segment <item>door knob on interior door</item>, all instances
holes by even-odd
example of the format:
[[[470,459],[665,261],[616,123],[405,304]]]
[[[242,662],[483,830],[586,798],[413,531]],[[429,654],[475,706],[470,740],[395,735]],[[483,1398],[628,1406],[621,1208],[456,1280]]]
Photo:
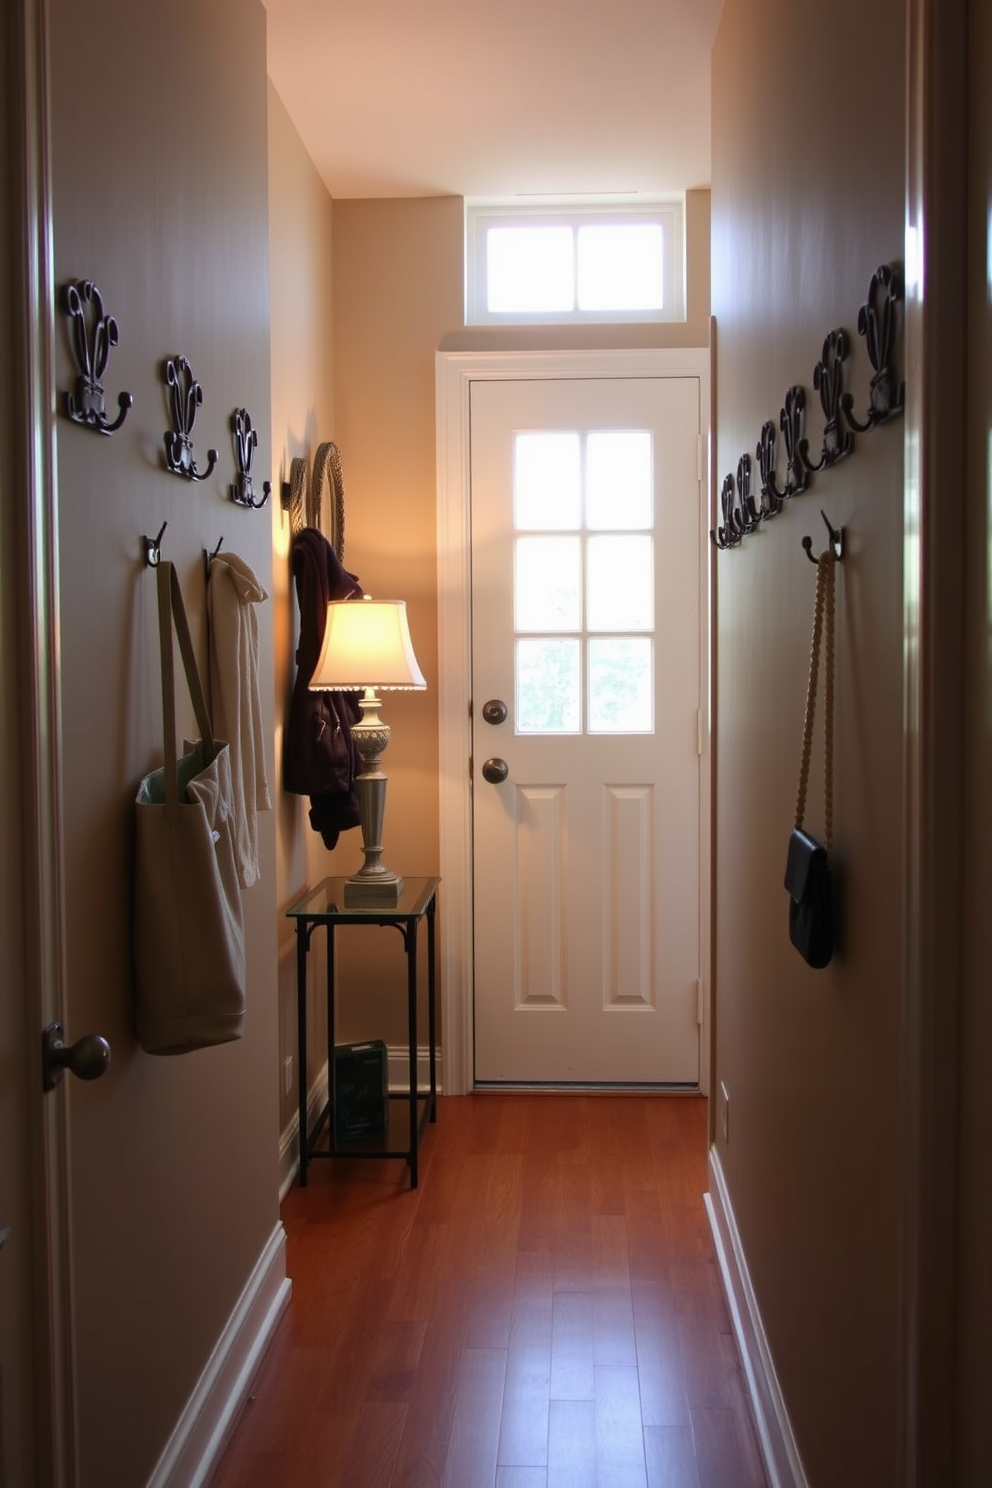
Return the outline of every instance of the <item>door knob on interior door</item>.
[[[509,714],[506,703],[500,699],[490,699],[484,705],[482,711],[484,721],[491,725],[498,725],[504,722]]]
[[[107,1040],[100,1036],[91,1034],[83,1037],[70,1047],[64,1044],[62,1025],[56,1022],[45,1026],[42,1037],[43,1089],[47,1092],[55,1088],[61,1081],[63,1070],[67,1068],[80,1079],[93,1080],[103,1075],[110,1063],[111,1049]]]
[[[482,768],[482,774],[486,781],[493,784],[503,783],[508,777],[508,767],[504,759],[493,757],[485,761]]]

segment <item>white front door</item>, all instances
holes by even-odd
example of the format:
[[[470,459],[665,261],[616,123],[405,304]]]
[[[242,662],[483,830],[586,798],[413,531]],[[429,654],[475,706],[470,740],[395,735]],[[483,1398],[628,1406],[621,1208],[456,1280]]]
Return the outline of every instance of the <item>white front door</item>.
[[[475,382],[471,389],[471,483],[475,1073],[477,1082],[696,1084],[699,1078],[700,624],[700,380],[688,376]]]

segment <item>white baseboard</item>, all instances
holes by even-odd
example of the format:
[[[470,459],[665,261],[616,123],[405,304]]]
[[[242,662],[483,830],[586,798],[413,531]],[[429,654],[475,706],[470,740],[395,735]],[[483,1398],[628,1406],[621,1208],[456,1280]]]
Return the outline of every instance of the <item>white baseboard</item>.
[[[704,1197],[727,1300],[753,1406],[758,1440],[770,1488],[808,1488],[808,1483],[774,1367],[717,1150],[711,1146],[709,1158],[710,1190]]]
[[[390,1090],[396,1092],[409,1091],[409,1057],[406,1047],[401,1045],[387,1047],[388,1079]],[[430,1078],[429,1067],[429,1048],[424,1044],[418,1048],[417,1063],[417,1077],[418,1087],[421,1091],[429,1087]],[[438,1092],[442,1089],[441,1071],[442,1067],[442,1056],[439,1050],[436,1055],[436,1078]]]
[[[299,1118],[297,1110],[293,1115],[281,1134],[279,1156],[280,1202],[284,1199],[295,1181],[299,1164],[298,1142]],[[387,1074],[389,1090],[399,1093],[409,1090],[409,1073],[408,1054],[405,1046],[387,1046]],[[308,1096],[308,1126],[312,1126],[327,1100],[328,1080],[326,1060],[314,1081]],[[418,1048],[418,1088],[423,1089],[429,1088],[429,1048],[425,1045]],[[439,1051],[436,1056],[437,1090],[441,1091],[442,1056]]]
[[[202,1488],[209,1482],[233,1430],[257,1367],[291,1295],[291,1283],[286,1274],[286,1236],[281,1222],[276,1225],[147,1484],[147,1488]]]
[[[299,1166],[299,1115],[297,1109],[281,1133],[279,1152],[280,1203],[284,1200],[296,1178]],[[319,1112],[323,1109],[328,1097],[328,1069],[325,1061],[311,1087],[308,1097],[308,1128],[312,1128]]]

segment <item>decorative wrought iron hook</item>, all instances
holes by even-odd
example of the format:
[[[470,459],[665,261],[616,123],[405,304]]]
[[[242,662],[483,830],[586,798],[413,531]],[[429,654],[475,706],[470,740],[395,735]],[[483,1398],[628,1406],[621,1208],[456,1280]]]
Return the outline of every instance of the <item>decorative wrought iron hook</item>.
[[[827,528],[829,539],[829,544],[836,560],[841,561],[844,556],[844,528],[834,529],[826,515],[821,508],[821,516]],[[813,539],[807,535],[802,538],[801,545],[805,552],[807,557],[814,565],[818,563],[818,559],[813,555]]]
[[[802,454],[802,447],[806,442],[804,438],[806,399],[805,389],[800,385],[793,385],[788,389],[780,415],[780,427],[785,443],[787,458],[787,475],[784,496],[790,498],[805,491],[809,483],[809,471]]]
[[[816,472],[835,464],[849,455],[853,447],[853,435],[842,428],[840,420],[843,392],[843,365],[848,355],[848,340],[843,328],[829,331],[823,343],[821,358],[814,368],[813,377],[814,388],[818,391],[825,419],[822,449],[818,461],[814,462],[809,458],[809,441],[804,438],[799,442],[799,453],[804,463],[811,472]]]
[[[734,509],[735,486],[734,477],[728,474],[724,479],[721,491],[721,507],[723,518],[723,524],[710,531],[711,542],[720,550],[725,550],[740,544],[743,534],[737,527]]]
[[[758,463],[761,482],[761,500],[760,513],[762,520],[767,520],[778,514],[789,494],[788,490],[780,490],[777,486],[775,473],[777,454],[776,445],[777,437],[774,423],[770,419],[763,424],[755,453]]]
[[[111,435],[119,429],[133,403],[133,395],[123,390],[118,396],[119,416],[112,422],[108,421],[102,378],[107,366],[110,349],[118,345],[119,331],[115,317],[105,314],[100,291],[91,280],[77,280],[65,286],[62,294],[63,306],[70,320],[72,346],[77,369],[75,391],[66,395],[67,414],[72,421],[105,435]]]
[[[217,463],[218,453],[217,449],[209,449],[207,469],[198,471],[193,453],[192,434],[198,410],[203,400],[202,390],[194,376],[188,359],[182,355],[165,360],[162,375],[168,388],[174,426],[164,434],[166,464],[169,471],[188,480],[201,481],[209,477]]]
[[[863,433],[903,412],[905,384],[897,381],[894,363],[894,348],[898,307],[903,297],[902,277],[893,265],[881,265],[873,274],[866,302],[859,309],[858,332],[864,338],[874,374],[870,382],[869,405],[864,424],[853,416],[853,395],[845,393],[842,401],[845,418],[852,428]]]
[[[253,426],[250,414],[246,408],[237,408],[232,415],[231,426],[234,439],[236,470],[235,483],[229,489],[230,499],[235,503],[254,509],[261,509],[268,500],[271,493],[271,482],[263,482],[261,499],[256,499],[252,481],[251,468],[258,441],[257,432]]]
[[[751,456],[746,452],[739,458],[736,474],[736,506],[734,512],[734,520],[742,536],[753,533],[760,524],[761,516],[755,505],[751,492]]]

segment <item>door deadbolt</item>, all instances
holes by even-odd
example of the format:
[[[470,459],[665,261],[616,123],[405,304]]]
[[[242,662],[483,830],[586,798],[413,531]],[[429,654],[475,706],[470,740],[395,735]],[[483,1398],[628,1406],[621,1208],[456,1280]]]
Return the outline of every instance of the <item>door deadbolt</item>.
[[[43,1089],[47,1092],[53,1090],[61,1081],[63,1070],[68,1069],[80,1079],[91,1080],[98,1078],[105,1073],[111,1058],[111,1049],[107,1040],[100,1036],[91,1034],[83,1037],[70,1047],[64,1044],[62,1025],[56,1022],[45,1026],[42,1036]]]
[[[490,783],[497,784],[504,782],[508,775],[508,766],[502,758],[491,757],[485,761],[482,768],[482,773],[485,780]]]
[[[491,725],[498,725],[504,723],[508,715],[507,703],[500,699],[490,699],[484,705],[482,711],[484,721]]]

